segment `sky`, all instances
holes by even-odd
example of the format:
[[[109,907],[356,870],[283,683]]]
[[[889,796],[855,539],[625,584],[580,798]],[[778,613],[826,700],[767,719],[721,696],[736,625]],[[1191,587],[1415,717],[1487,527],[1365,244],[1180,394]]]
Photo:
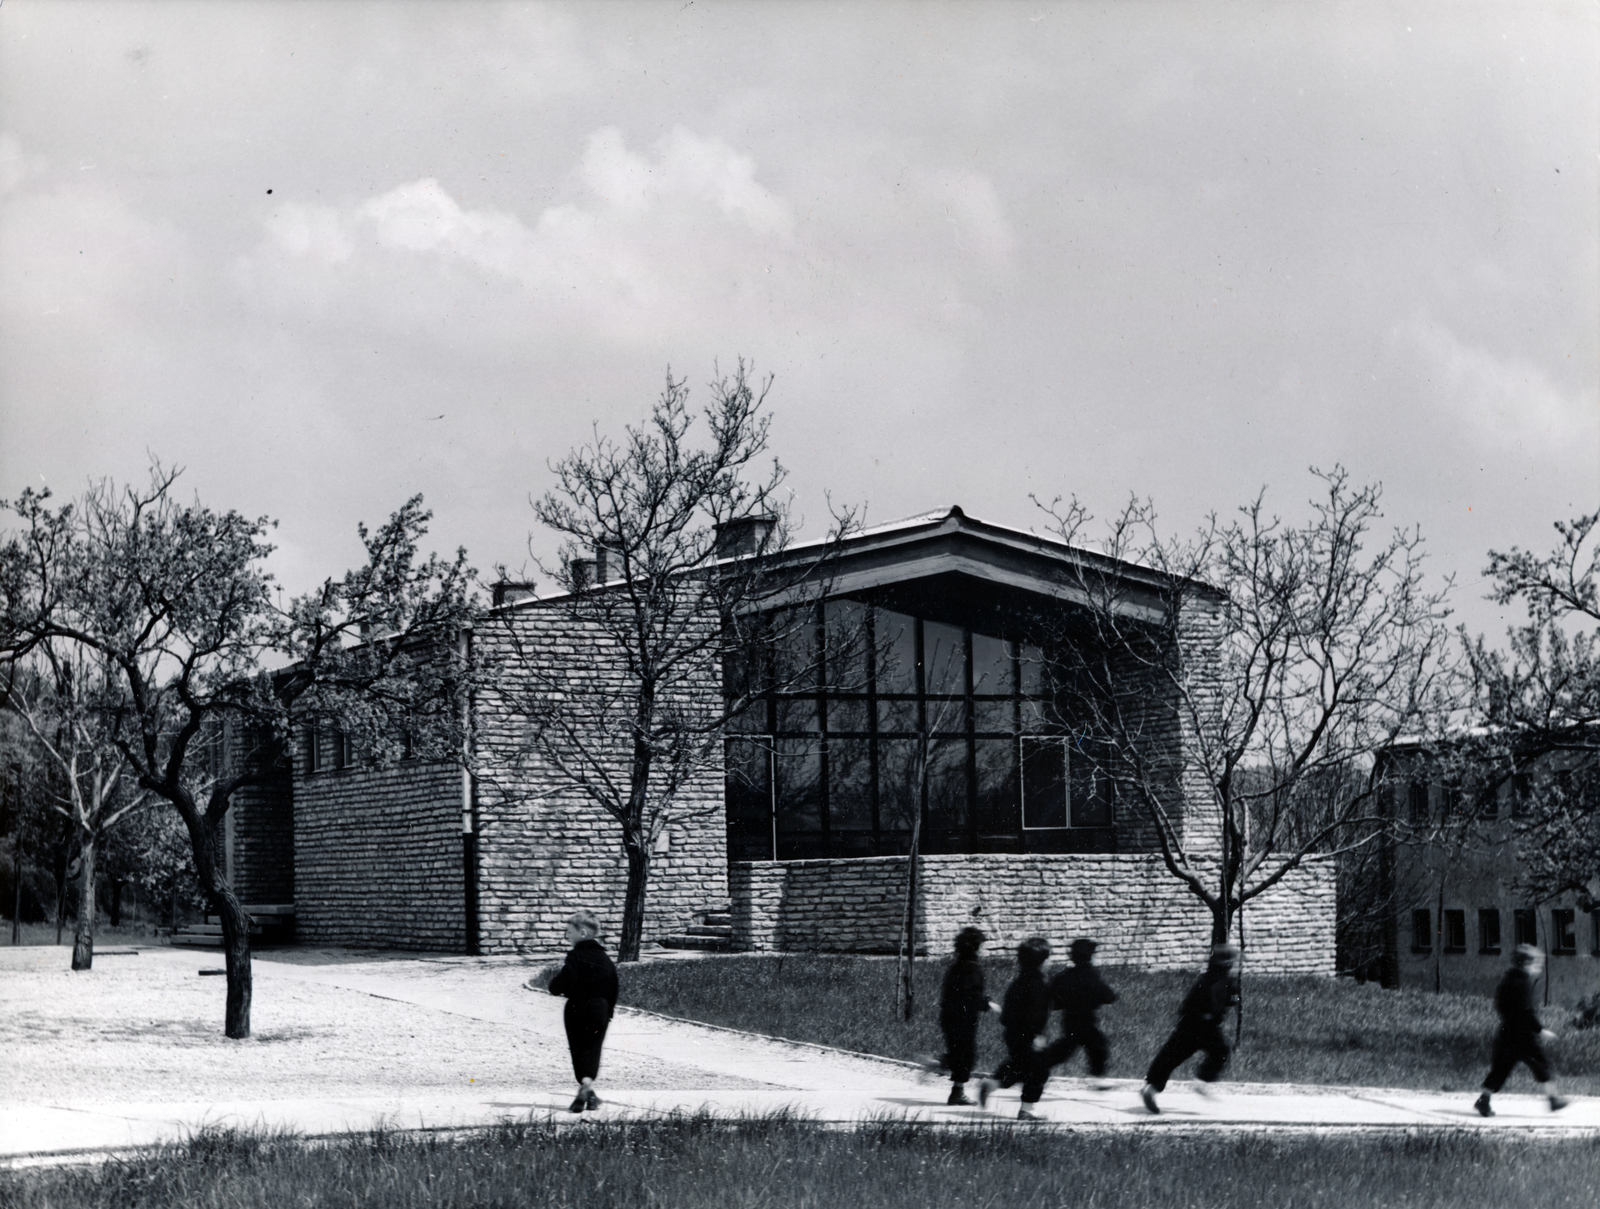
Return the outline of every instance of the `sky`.
[[[1078,496],[1098,517],[1147,495],[1174,532],[1261,492],[1288,520],[1304,517],[1315,465],[1383,484],[1386,524],[1419,528],[1469,630],[1499,633],[1509,618],[1482,600],[1487,550],[1553,545],[1552,521],[1600,507],[1600,11],[1593,3],[925,3],[232,3],[6,3],[0,4],[0,498],[39,485],[71,497],[93,479],[142,480],[153,457],[184,467],[183,488],[211,506],[277,518],[275,574],[293,592],[360,562],[357,522],[378,523],[418,491],[436,512],[429,543],[517,573],[555,549],[529,508],[565,451],[644,416],[670,368],[697,390],[742,357],[772,375],[773,440],[807,536],[821,535],[831,497],[881,522],[958,503],[970,516],[1023,529],[1044,527],[1032,497]]]

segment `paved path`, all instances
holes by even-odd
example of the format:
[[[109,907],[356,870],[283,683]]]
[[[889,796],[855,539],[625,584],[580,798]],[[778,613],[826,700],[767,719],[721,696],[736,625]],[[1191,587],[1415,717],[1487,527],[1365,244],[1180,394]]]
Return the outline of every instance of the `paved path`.
[[[701,1111],[727,1116],[787,1111],[825,1123],[844,1124],[880,1117],[907,1117],[955,1128],[1015,1121],[1017,1092],[998,1092],[987,1110],[945,1107],[946,1082],[922,1082],[909,1064],[781,1041],[620,1008],[607,1040],[598,1120],[635,1119]],[[80,1079],[68,1085],[8,1087],[0,1108],[0,1163],[50,1162],[180,1140],[201,1128],[234,1126],[315,1136],[376,1129],[457,1129],[531,1118],[581,1125],[595,1117],[567,1113],[572,1088],[553,1079],[535,1087],[502,1078],[481,1089],[433,1086],[380,1087],[371,1095],[349,1078],[325,1092],[233,1096],[214,1082],[194,1098],[101,1098],[83,1092]],[[1040,1109],[1051,1127],[1083,1129],[1513,1130],[1525,1133],[1600,1136],[1600,1098],[1578,1098],[1562,1113],[1552,1113],[1533,1095],[1498,1095],[1495,1118],[1483,1119],[1472,1110],[1470,1094],[1221,1083],[1209,1099],[1196,1094],[1193,1083],[1175,1082],[1161,1098],[1162,1114],[1152,1117],[1138,1101],[1138,1081],[1118,1080],[1106,1091],[1068,1077],[1051,1081]],[[402,1006],[460,1029],[485,1025],[514,1030],[543,1046],[561,1046],[560,1001],[521,990],[528,963],[436,960],[317,964],[257,963],[257,995],[263,1001],[292,987]],[[152,950],[145,957],[190,976],[211,958],[206,954]]]

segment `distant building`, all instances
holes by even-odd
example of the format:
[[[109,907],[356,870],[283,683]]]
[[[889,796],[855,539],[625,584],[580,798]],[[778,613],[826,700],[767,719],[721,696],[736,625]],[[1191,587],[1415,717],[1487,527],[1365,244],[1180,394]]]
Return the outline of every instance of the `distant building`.
[[[1152,827],[1095,774],[1094,735],[1063,710],[1054,686],[1075,611],[1086,607],[1081,576],[1113,578],[1122,607],[1157,620],[1163,607],[1159,573],[968,517],[954,508],[852,535],[829,570],[828,596],[801,641],[825,643],[832,626],[870,634],[870,651],[802,686],[773,687],[728,730],[724,763],[681,792],[688,808],[657,842],[650,879],[645,940],[673,940],[712,915],[739,950],[887,951],[901,929],[910,824],[923,815],[917,944],[942,950],[958,927],[977,922],[1001,945],[1040,931],[1064,943],[1080,933],[1098,937],[1103,960],[1159,968],[1191,966],[1204,957],[1210,914],[1164,869]],[[548,951],[559,947],[563,921],[580,904],[618,925],[625,877],[618,825],[529,758],[505,684],[474,701],[476,778],[451,765],[404,761],[379,770],[333,734],[302,735],[287,785],[240,810],[235,832],[272,831],[234,844],[234,883],[291,888],[301,941],[461,952]],[[1253,969],[1334,973],[1334,872],[1322,865],[1299,869],[1251,906],[1244,944]],[[471,637],[476,658],[518,653],[580,676],[621,676],[621,664],[560,605],[505,585],[490,620]],[[1188,734],[1175,699],[1152,683],[1144,732],[1177,769]],[[1202,658],[1212,648],[1222,593],[1201,593],[1176,631]],[[1175,820],[1192,823],[1204,795],[1174,772],[1164,805]],[[913,770],[922,733],[933,740],[926,794]],[[724,685],[711,673],[699,690],[720,702]],[[271,873],[251,866],[256,853],[279,862]],[[625,748],[618,747],[616,775],[626,777]]]
[[[1592,798],[1600,786],[1592,759],[1565,753],[1518,761],[1516,769],[1474,761],[1471,745],[1431,745],[1399,744],[1384,754],[1385,777],[1391,787],[1387,805],[1399,838],[1385,841],[1381,877],[1366,888],[1382,904],[1381,953],[1367,952],[1371,972],[1400,987],[1474,992],[1489,989],[1504,970],[1517,943],[1532,943],[1550,955],[1546,975],[1550,1000],[1568,1002],[1600,992],[1600,879],[1584,890],[1539,899],[1521,885],[1526,869],[1517,843],[1536,794],[1553,792]]]

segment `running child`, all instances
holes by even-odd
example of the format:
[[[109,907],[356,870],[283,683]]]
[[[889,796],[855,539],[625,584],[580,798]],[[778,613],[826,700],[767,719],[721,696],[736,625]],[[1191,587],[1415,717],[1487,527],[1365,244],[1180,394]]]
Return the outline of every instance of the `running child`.
[[[1544,954],[1531,944],[1519,944],[1514,951],[1511,965],[1495,991],[1495,1006],[1501,1020],[1493,1041],[1491,1068],[1482,1085],[1483,1090],[1473,1106],[1484,1117],[1492,1116],[1491,1096],[1501,1088],[1518,1062],[1524,1062],[1547,1095],[1550,1110],[1557,1111],[1567,1106],[1567,1099],[1558,1094],[1542,1044],[1544,1039],[1554,1039],[1554,1034],[1542,1026],[1533,1005],[1533,985],[1544,970]]]
[[[982,1014],[996,1008],[986,995],[983,971],[977,955],[987,938],[979,928],[969,926],[960,930],[954,939],[954,956],[944,975],[940,1003],[939,1024],[945,1040],[945,1054],[930,1067],[934,1071],[949,1071],[952,1087],[947,1103],[954,1106],[971,1105],[965,1086],[971,1076],[976,1059],[977,1031]]]
[[[1220,942],[1213,945],[1208,967],[1183,1001],[1177,1026],[1152,1062],[1140,1094],[1145,1107],[1152,1113],[1160,1113],[1155,1096],[1164,1090],[1168,1079],[1175,1069],[1198,1050],[1206,1054],[1196,1073],[1202,1084],[1208,1085],[1217,1079],[1229,1060],[1230,1050],[1221,1028],[1228,1009],[1239,1002],[1238,947],[1230,943]]]
[[[1061,1036],[1046,1050],[1046,1060],[1052,1068],[1067,1062],[1080,1047],[1084,1049],[1090,1073],[1102,1090],[1109,1085],[1104,1082],[1109,1056],[1109,1043],[1097,1023],[1096,1015],[1099,1008],[1115,1002],[1117,997],[1105,982],[1092,961],[1098,944],[1090,938],[1079,938],[1073,941],[1069,951],[1072,964],[1053,978],[1048,985],[1051,1006],[1061,1011]]]
[[[1050,1069],[1044,1053],[1050,1006],[1048,990],[1042,969],[1051,952],[1048,940],[1035,936],[1023,941],[1017,950],[1018,974],[1005,993],[1001,1013],[1001,1023],[1008,1056],[992,1077],[981,1081],[979,1087],[980,1104],[985,1106],[994,1089],[1022,1084],[1019,1120],[1036,1121],[1044,1119],[1033,1111],[1041,1097]]]

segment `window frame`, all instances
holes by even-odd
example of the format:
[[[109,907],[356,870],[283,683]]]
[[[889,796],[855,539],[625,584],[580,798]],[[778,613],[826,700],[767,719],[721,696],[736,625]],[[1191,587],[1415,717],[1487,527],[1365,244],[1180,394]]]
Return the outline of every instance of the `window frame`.
[[[1448,908],[1441,912],[1441,951],[1446,954],[1464,954],[1468,951],[1467,938],[1466,913],[1464,909]]]
[[[1577,941],[1576,912],[1574,908],[1557,908],[1550,909],[1550,953],[1554,956],[1575,956],[1578,950]]]
[[[1523,944],[1538,945],[1537,933],[1538,927],[1537,908],[1514,908],[1513,913],[1515,944]]]
[[[1482,955],[1496,955],[1502,952],[1502,934],[1499,908],[1480,908],[1478,912],[1480,941],[1478,951]]]
[[[1411,952],[1415,954],[1429,953],[1433,951],[1433,935],[1431,910],[1427,908],[1417,908],[1412,910],[1412,933]]]

